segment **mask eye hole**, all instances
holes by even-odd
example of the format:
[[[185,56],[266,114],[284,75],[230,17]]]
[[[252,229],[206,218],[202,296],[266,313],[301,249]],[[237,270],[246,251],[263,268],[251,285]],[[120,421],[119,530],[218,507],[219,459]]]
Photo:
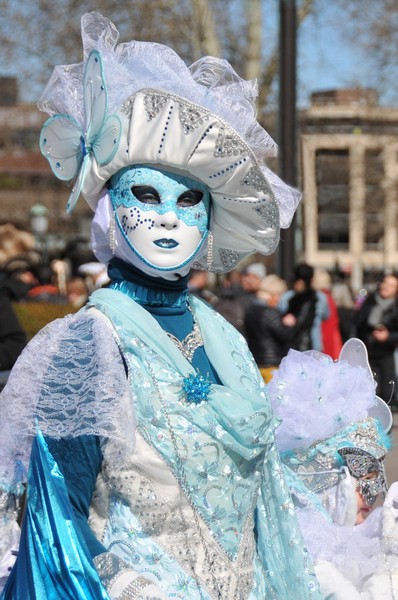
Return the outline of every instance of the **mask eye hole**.
[[[158,191],[154,188],[150,186],[131,186],[131,190],[133,194],[141,203],[145,204],[149,204],[156,205],[160,204],[160,197]]]
[[[360,478],[362,480],[367,480],[367,481],[376,479],[378,476],[378,472],[376,471],[372,471],[370,472],[369,472],[365,475]]]
[[[194,206],[198,204],[202,201],[204,195],[202,191],[194,189],[184,191],[178,198],[177,201],[177,205],[180,207],[189,207]]]

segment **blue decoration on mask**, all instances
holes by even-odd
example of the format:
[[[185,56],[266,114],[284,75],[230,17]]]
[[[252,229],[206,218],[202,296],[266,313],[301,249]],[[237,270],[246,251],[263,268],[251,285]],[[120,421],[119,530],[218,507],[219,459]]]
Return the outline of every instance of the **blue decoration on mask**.
[[[110,178],[110,195],[115,209],[122,205],[126,207],[134,207],[139,211],[150,211],[154,210],[159,214],[163,215],[172,210],[187,226],[197,226],[200,232],[204,233],[208,227],[210,207],[210,195],[207,186],[202,183],[188,177],[147,166],[137,165],[123,168]],[[159,204],[144,204],[133,194],[132,187],[145,185],[155,188],[160,198]],[[176,202],[182,193],[191,189],[198,190],[203,193],[203,199],[196,206],[179,206]]]

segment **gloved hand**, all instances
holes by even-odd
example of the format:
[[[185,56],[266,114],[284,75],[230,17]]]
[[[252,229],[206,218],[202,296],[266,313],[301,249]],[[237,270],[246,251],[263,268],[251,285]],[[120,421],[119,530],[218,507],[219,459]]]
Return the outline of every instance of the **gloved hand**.
[[[398,482],[394,482],[389,489],[382,508],[382,541],[383,549],[386,554],[392,554],[398,556]]]

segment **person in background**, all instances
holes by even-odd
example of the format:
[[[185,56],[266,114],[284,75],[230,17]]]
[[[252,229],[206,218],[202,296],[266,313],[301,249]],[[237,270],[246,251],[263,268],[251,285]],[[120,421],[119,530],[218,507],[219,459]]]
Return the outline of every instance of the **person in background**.
[[[8,291],[6,287],[0,285],[0,373],[0,388],[1,390],[8,376],[6,372],[11,370],[25,346],[27,342],[27,337],[25,332],[20,324],[17,316],[12,306],[11,300]]]
[[[330,356],[334,359],[337,359],[341,350],[343,344],[340,330],[338,313],[336,304],[331,292],[332,288],[332,280],[330,275],[326,269],[320,268],[316,268],[314,272],[313,284],[314,288],[317,292],[322,292],[326,297],[328,304],[329,316],[321,321],[321,330],[322,348],[324,353]]]
[[[312,286],[314,271],[313,267],[305,263],[301,263],[295,266],[293,274],[293,284],[292,289],[282,294],[279,302],[278,307],[284,316],[292,315],[300,325],[296,327],[295,335],[291,341],[291,347],[301,351],[309,350],[313,348],[320,349],[321,343],[320,339],[321,335],[320,331],[321,315],[325,318],[328,316],[328,310],[326,297],[322,294],[316,292]],[[321,304],[318,303],[321,297]],[[290,320],[290,316],[286,317]],[[313,340],[317,337],[317,341]]]
[[[41,302],[53,304],[66,304],[66,295],[61,293],[57,280],[57,275],[53,268],[52,263],[48,264],[43,263],[37,266],[35,270],[35,274],[37,278],[37,284],[32,286],[27,293],[28,300],[32,302]]]
[[[256,299],[251,304],[245,315],[245,329],[248,345],[266,383],[270,381],[274,372],[287,352],[289,342],[293,339],[295,332],[296,319],[292,315],[286,316],[284,323],[281,314],[276,307],[282,294],[287,290],[286,282],[276,275],[270,274],[262,280]]]
[[[87,301],[89,295],[89,291],[87,286],[83,278],[79,277],[74,277],[66,282],[66,292],[67,302],[75,309],[79,309],[84,306]]]
[[[35,274],[35,269],[41,261],[41,256],[35,249],[35,238],[30,232],[18,230],[13,224],[0,225],[0,284],[7,287],[8,293],[12,301],[26,300],[28,292],[33,286],[37,284],[37,278]]]
[[[257,262],[255,263],[251,263],[243,268],[241,272],[241,283],[242,289],[247,293],[247,299],[248,303],[256,298],[256,295],[260,288],[261,283],[266,275],[266,266],[262,263]]]
[[[106,287],[110,282],[107,266],[99,261],[95,260],[88,263],[84,263],[80,265],[77,269],[78,276],[82,277],[90,293],[96,289],[101,289],[99,288]]]
[[[30,232],[24,231],[17,228],[11,223],[0,225],[0,264],[3,266],[9,261],[15,257],[19,256],[33,250],[35,243],[35,238]]]
[[[222,280],[221,286],[217,288],[216,293],[217,299],[213,305],[215,310],[220,314],[245,337],[244,323],[245,309],[245,303],[243,299],[247,296],[241,285],[241,274],[239,269],[235,269],[225,274]]]
[[[217,297],[210,289],[208,272],[206,271],[196,269],[192,269],[189,276],[188,285],[188,289],[190,293],[204,300],[212,305],[217,301]]]
[[[355,315],[355,324],[356,334],[365,344],[368,351],[370,364],[378,384],[378,394],[386,401],[391,401],[391,405],[394,410],[398,410],[398,406],[396,377],[394,353],[398,343],[398,277],[394,274],[387,274],[381,280],[376,291],[367,295],[362,305]]]
[[[11,302],[16,301],[18,297],[19,288],[15,288],[10,281],[10,274],[7,268],[7,264],[21,253],[31,251],[34,245],[34,239],[32,235],[27,232],[21,231],[10,224],[0,226],[0,391],[8,379],[9,372],[12,368],[26,345],[27,341],[26,333],[20,323]]]
[[[257,293],[259,291],[261,283],[266,274],[266,266],[262,263],[256,262],[245,266],[241,271],[235,270],[226,274],[222,287],[217,293],[218,299],[214,304],[214,308],[246,338],[246,333],[244,324],[246,311],[250,311],[252,303],[256,301]]]
[[[38,280],[36,274],[36,269],[41,260],[41,256],[28,254],[26,255],[19,255],[6,263],[2,270],[2,284],[7,287],[12,301],[29,301],[29,292],[34,286],[38,285]]]
[[[68,264],[68,271],[71,278],[73,278],[80,275],[79,268],[82,265],[96,262],[96,258],[85,236],[77,236],[67,242],[63,252],[61,254],[60,259],[64,261]]]
[[[355,335],[354,327],[353,323],[355,310],[354,305],[354,295],[348,281],[348,275],[342,270],[338,270],[332,285],[332,295],[337,307],[340,331],[343,343]]]

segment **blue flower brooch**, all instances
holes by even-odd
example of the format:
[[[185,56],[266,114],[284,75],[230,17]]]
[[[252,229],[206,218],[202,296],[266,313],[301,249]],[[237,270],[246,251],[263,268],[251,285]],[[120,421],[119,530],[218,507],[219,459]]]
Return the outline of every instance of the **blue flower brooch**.
[[[211,383],[208,378],[198,373],[194,374],[192,373],[183,379],[183,383],[181,395],[188,403],[192,403],[198,405],[205,401],[208,401],[211,390]]]

